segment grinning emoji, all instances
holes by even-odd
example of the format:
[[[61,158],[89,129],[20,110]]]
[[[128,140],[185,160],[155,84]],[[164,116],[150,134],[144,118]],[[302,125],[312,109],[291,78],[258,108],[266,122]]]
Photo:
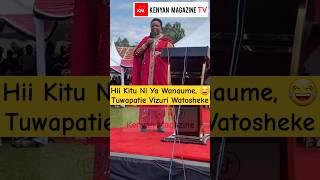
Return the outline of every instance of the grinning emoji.
[[[290,97],[294,103],[300,106],[306,106],[312,103],[316,98],[316,94],[317,92],[315,84],[311,81],[306,79],[297,79],[299,80],[295,80],[290,86],[289,93],[290,93]]]
[[[207,95],[209,92],[210,91],[208,86],[202,86],[200,90],[200,93],[203,95]]]

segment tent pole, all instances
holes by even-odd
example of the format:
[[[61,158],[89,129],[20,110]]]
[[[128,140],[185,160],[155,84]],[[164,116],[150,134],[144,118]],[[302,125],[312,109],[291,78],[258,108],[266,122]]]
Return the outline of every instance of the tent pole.
[[[124,67],[120,66],[121,72],[121,85],[124,86],[125,85],[124,76],[125,72]],[[124,105],[120,105],[121,108],[124,108],[126,106]]]
[[[125,85],[124,78],[124,69],[125,68],[121,67],[121,85]]]
[[[34,16],[34,21],[36,32],[36,57],[37,71],[37,75],[40,76],[45,76],[46,74],[45,55],[45,36],[44,21],[35,17]],[[33,139],[40,143],[45,145],[48,144],[48,138],[46,137],[38,137]]]
[[[36,31],[36,47],[37,71],[37,75],[40,76],[44,76],[46,75],[46,71],[45,52],[45,34],[44,25],[44,21],[35,17],[34,20]]]

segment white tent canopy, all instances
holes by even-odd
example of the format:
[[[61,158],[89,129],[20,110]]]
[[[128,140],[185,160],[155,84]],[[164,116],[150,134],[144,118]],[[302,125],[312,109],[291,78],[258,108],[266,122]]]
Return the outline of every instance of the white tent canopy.
[[[46,74],[45,69],[46,69],[45,60],[45,39],[54,29],[54,21],[47,21],[42,17],[34,15],[34,10],[38,10],[38,14],[52,18],[68,18],[72,15],[74,6],[74,0],[61,0],[57,1],[53,0],[0,0],[0,18],[21,31],[28,35],[36,39],[36,44],[37,74],[41,76]],[[52,24],[51,28],[49,28],[48,24]],[[63,11],[60,10],[63,9]]]
[[[121,67],[121,61],[122,59],[117,50],[115,45],[115,41],[114,43],[113,39],[110,45],[110,67],[115,67],[119,69],[120,70],[121,78],[121,85],[124,85],[124,69],[125,68]]]
[[[195,30],[189,34],[188,34],[183,38],[177,42],[176,42],[174,46],[177,47],[206,47],[206,46],[210,47],[210,21],[209,17],[206,21]]]
[[[10,15],[27,14],[33,14],[33,12],[34,0],[1,0],[0,3],[0,15]]]
[[[10,15],[19,16],[28,16],[33,17],[33,9],[35,0],[1,0],[0,3],[0,16],[12,16]],[[36,18],[34,18],[34,25],[33,23],[29,24],[33,26],[30,27],[34,27],[35,32],[36,36],[36,41],[37,63],[37,74],[40,75],[45,75],[45,59],[44,50],[45,42],[44,44],[45,35],[44,30],[44,22]],[[28,23],[32,22],[32,18],[30,22]]]
[[[120,66],[121,62],[121,58],[122,59],[118,52],[116,48],[115,43],[113,40],[110,45],[110,66]]]

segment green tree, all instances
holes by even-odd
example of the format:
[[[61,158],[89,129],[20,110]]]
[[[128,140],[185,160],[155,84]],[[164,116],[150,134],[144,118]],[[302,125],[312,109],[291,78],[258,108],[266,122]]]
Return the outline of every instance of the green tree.
[[[116,46],[120,46],[122,41],[122,40],[119,36],[117,40],[115,43]]]
[[[166,24],[163,29],[163,33],[171,38],[174,42],[174,43],[178,41],[184,37],[185,36],[185,32],[181,25],[181,24],[182,23],[176,22],[172,25],[169,23]]]
[[[119,37],[118,37],[117,41],[115,43],[116,46],[121,47],[130,47],[130,44],[127,38],[123,38],[123,39]]]
[[[125,47],[129,47],[130,46],[129,42],[127,38],[124,38],[122,41],[122,46]]]

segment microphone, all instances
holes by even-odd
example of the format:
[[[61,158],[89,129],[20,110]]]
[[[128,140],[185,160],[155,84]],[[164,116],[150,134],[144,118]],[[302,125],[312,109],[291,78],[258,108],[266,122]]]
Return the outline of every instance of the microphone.
[[[155,38],[157,34],[155,33],[157,32],[150,32],[150,38]]]
[[[156,37],[157,33],[155,32],[150,32],[150,37],[152,40],[152,45],[151,43],[150,47],[153,47],[155,39],[154,38]]]

